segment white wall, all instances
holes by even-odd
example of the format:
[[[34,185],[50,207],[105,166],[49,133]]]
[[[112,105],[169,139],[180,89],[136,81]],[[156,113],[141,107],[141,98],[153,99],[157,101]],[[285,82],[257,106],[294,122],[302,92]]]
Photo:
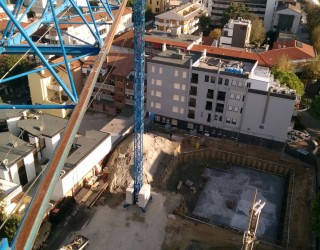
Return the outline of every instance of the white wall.
[[[110,152],[112,144],[111,143],[111,138],[109,135],[106,140],[99,145],[95,150],[91,152],[91,154],[86,157],[73,169],[64,175],[63,178],[58,180],[54,189],[53,193],[51,197],[52,200],[58,200],[64,196],[72,189],[74,185],[81,181],[84,177],[86,175],[91,171],[94,166],[98,163]]]
[[[9,172],[7,170],[1,169],[0,170],[0,178],[5,180],[8,181],[12,181],[10,179]]]
[[[243,117],[241,129],[241,132],[247,134],[257,136],[282,142],[286,141],[288,128],[290,126],[291,118],[293,113],[294,105],[295,100],[288,99],[271,96],[268,103],[266,115],[264,124],[262,122],[264,111],[267,101],[267,95],[252,93],[247,93],[245,107],[243,113]],[[265,128],[260,128],[260,125],[264,125]]]
[[[32,181],[36,177],[36,173],[34,159],[33,153],[31,153],[25,157],[23,161],[24,161],[25,166],[27,175],[28,182]]]
[[[20,180],[19,177],[17,164],[15,164],[11,166],[9,171],[10,171],[12,177],[12,181],[17,184],[20,184]],[[9,181],[11,181],[10,179]]]
[[[46,146],[45,147],[42,151],[42,156],[48,159],[50,159],[52,154],[60,139],[60,133],[51,138],[47,137],[45,137],[45,142]]]
[[[13,135],[18,136],[19,136],[19,135],[21,131],[17,126],[17,121],[20,120],[20,117],[13,117],[15,118],[11,118],[7,120],[8,129]]]

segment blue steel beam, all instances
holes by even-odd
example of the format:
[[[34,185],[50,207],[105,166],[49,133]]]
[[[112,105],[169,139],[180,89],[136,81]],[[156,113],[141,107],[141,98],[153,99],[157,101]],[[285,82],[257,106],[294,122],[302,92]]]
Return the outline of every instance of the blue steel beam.
[[[65,46],[66,54],[71,55],[80,56],[78,55],[89,54],[98,54],[100,49],[93,46],[94,45],[88,46],[84,45],[78,46],[80,45],[67,45]],[[37,47],[40,52],[44,55],[61,55],[64,53],[59,45],[50,45],[38,44]],[[29,50],[31,46],[24,44],[20,44],[22,45],[17,45],[3,46],[2,49],[2,53],[5,54],[23,54]],[[31,48],[29,54],[37,54],[34,49]]]
[[[77,98],[74,97],[67,87],[62,81],[61,79],[47,61],[46,59],[36,46],[28,36],[25,32],[24,30],[14,17],[10,11],[4,3],[5,2],[0,1],[0,5],[9,17],[19,30],[21,34],[22,34],[29,44],[33,49],[39,57],[43,63],[54,77],[72,101],[76,102]]]
[[[139,192],[143,184],[143,145],[144,123],[144,77],[145,63],[144,59],[145,49],[145,38],[144,40],[145,32],[145,0],[135,0],[134,5],[134,71],[134,200],[137,204]]]
[[[9,20],[7,24],[3,33],[3,36],[9,38],[10,36],[10,34],[14,26],[10,19]],[[22,5],[22,1],[20,0],[18,0],[15,5],[14,9],[12,13],[16,18],[17,16],[17,15],[20,11]]]
[[[68,63],[67,55],[66,54],[66,50],[65,50],[63,41],[57,19],[55,15],[53,15],[53,18],[56,26],[56,30],[58,35],[59,40],[61,49],[62,49],[63,55],[64,60],[65,64],[67,70],[70,83],[72,89],[73,95],[76,101],[78,100],[77,94],[74,81],[73,79],[73,75],[70,69],[70,67]],[[54,12],[54,6],[52,1],[49,1],[52,12]]]
[[[105,4],[103,0],[101,2],[103,6],[108,13],[111,19],[114,20],[114,18],[110,7],[108,1],[107,3],[107,0]]]
[[[34,242],[51,196],[57,180],[67,158],[75,136],[80,126],[89,102],[97,79],[106,57],[110,50],[112,42],[126,5],[127,0],[124,0],[121,7],[98,55],[82,92],[78,103],[74,109],[62,137],[57,146],[49,162],[44,175],[40,180],[40,182],[22,220],[15,236],[12,242],[12,249],[27,250],[32,249],[33,242]]]
[[[97,36],[98,34],[98,39],[101,40],[100,34],[96,23],[95,20],[92,10],[90,6],[90,4],[89,0],[86,0],[88,7],[89,12],[91,17],[92,22],[96,31]]]
[[[53,16],[52,17],[53,13],[48,12],[44,14],[46,15],[41,16],[43,17],[37,21],[34,22],[24,29],[25,33],[29,35],[30,35],[37,31],[43,21],[48,20],[52,20]],[[25,38],[21,33],[18,33],[14,35],[9,39],[4,39],[4,36],[2,36],[2,38],[1,42],[3,43],[7,43],[8,45],[13,44],[20,44],[23,40],[24,42]],[[60,13],[70,6],[70,5],[69,1],[65,1],[64,3],[59,6],[55,9],[56,14]],[[0,2],[1,2],[4,4],[1,0]],[[12,20],[11,17],[10,20]]]
[[[45,67],[41,67],[33,70],[16,75],[2,79],[1,81],[0,79],[0,87],[1,85],[2,84],[7,83],[12,80],[15,79],[25,76],[29,75],[30,74],[42,71],[48,69]],[[72,62],[81,59],[81,58],[93,55],[93,54],[88,53],[90,54],[84,54],[80,56],[73,58],[69,60],[68,61],[68,62]],[[51,64],[51,67],[55,67],[61,65],[65,63],[63,60],[62,62],[54,63],[56,64]]]

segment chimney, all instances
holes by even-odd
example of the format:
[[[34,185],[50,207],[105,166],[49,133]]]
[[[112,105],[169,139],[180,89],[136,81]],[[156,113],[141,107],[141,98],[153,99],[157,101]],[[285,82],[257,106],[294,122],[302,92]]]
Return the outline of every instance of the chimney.
[[[205,58],[206,58],[206,54],[207,50],[205,48],[202,53],[202,57]]]

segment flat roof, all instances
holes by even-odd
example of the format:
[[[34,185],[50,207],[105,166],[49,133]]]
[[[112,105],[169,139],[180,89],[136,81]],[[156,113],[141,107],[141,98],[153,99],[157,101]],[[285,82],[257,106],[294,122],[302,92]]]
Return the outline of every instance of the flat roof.
[[[9,109],[0,109],[0,120],[7,120],[11,118],[20,117],[24,114],[22,113],[26,110]],[[0,103],[2,105],[9,105],[5,103],[4,103]]]
[[[107,133],[94,130],[89,130],[91,131],[86,131],[85,135],[77,135],[74,140],[74,145],[75,143],[76,147],[71,149],[69,153],[69,155],[64,165],[63,169],[67,172],[72,169],[85,157],[92,151],[100,145],[106,138],[110,136],[111,135]]]
[[[64,130],[67,124],[68,120],[54,116],[52,116],[47,114],[43,114],[41,115],[37,115],[32,118],[29,119],[19,120],[17,124],[18,127],[26,131],[34,136],[38,136],[43,135],[48,137],[52,137]]]
[[[4,160],[5,159],[9,160],[8,161],[7,166],[10,166],[20,159],[21,159],[27,155],[34,150],[35,150],[35,147],[31,144],[20,139],[9,132],[3,132],[1,133],[0,134],[0,159]],[[4,167],[1,162],[0,165],[2,167]]]
[[[178,51],[179,50],[165,50],[167,51],[163,51],[158,54],[150,59],[147,60],[150,62],[161,62],[165,63],[178,65],[186,67],[189,67],[189,61],[192,60],[193,60],[193,62],[197,60],[201,57],[201,53],[193,52],[183,53],[185,52],[180,52],[180,55]]]

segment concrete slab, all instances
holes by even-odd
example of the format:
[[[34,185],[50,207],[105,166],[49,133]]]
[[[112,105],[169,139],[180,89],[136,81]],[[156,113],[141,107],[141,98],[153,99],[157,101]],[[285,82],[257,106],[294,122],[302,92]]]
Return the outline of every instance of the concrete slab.
[[[249,210],[251,206],[254,195],[255,189],[258,189],[257,201],[267,202],[262,211],[258,228],[257,234],[267,239],[276,239],[279,231],[279,223],[281,212],[284,193],[285,181],[283,177],[247,168],[236,166],[230,166],[228,171],[212,168],[206,168],[205,173],[209,178],[199,198],[193,213],[210,219],[212,223],[227,226],[244,231],[247,230]],[[234,208],[227,208],[227,201],[234,201]]]

